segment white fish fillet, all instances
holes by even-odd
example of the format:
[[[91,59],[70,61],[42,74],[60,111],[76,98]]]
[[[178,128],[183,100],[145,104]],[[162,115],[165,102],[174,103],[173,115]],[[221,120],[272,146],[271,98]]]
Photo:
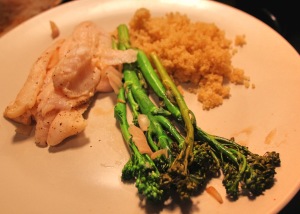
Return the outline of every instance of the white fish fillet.
[[[35,130],[35,142],[40,146],[54,146],[58,144],[68,137],[80,133],[85,129],[87,122],[83,116],[92,97],[98,92],[109,92],[114,91],[117,93],[122,83],[122,74],[113,66],[119,66],[123,63],[130,63],[136,61],[136,51],[132,50],[125,51],[113,50],[111,47],[111,39],[109,35],[98,27],[95,23],[89,21],[85,21],[76,26],[72,34],[67,38],[59,40],[49,47],[38,59],[34,64],[30,72],[26,81],[13,102],[4,110],[4,117],[8,118],[16,122],[28,125],[32,125],[32,121],[36,123]]]
[[[51,60],[54,54],[63,42],[63,40],[59,40],[49,47],[37,60],[34,64],[32,68],[24,85],[18,94],[16,98],[5,110],[4,115],[8,118],[14,119],[25,124],[29,124],[31,122],[30,115],[27,111],[34,107],[36,103],[38,94],[40,90],[43,85],[44,81],[47,71],[49,65],[52,64]],[[27,120],[23,118],[26,115]]]
[[[60,111],[54,119],[51,124],[47,137],[47,144],[51,146],[57,145],[57,143],[62,141],[66,138],[70,136],[75,135],[83,131],[87,125],[87,121],[83,118],[82,113],[80,110],[71,110],[69,111]],[[83,110],[85,111],[85,107]]]

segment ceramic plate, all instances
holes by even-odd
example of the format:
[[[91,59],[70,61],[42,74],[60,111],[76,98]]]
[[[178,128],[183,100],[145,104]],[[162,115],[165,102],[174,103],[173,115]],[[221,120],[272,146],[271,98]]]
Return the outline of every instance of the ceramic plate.
[[[186,93],[186,100],[190,108],[195,112],[200,126],[208,132],[230,138],[235,137],[238,142],[245,144],[254,152],[262,154],[273,149],[281,154],[282,165],[277,170],[275,185],[263,195],[253,200],[243,197],[234,202],[228,201],[220,179],[214,179],[210,184],[216,187],[224,199],[224,203],[220,204],[205,192],[194,198],[192,206],[171,204],[163,208],[146,206],[141,203],[134,185],[125,185],[120,181],[121,170],[129,157],[128,152],[113,116],[113,107],[117,99],[113,93],[99,94],[88,114],[88,125],[85,131],[77,136],[69,139],[58,147],[50,148],[40,148],[35,145],[33,136],[26,138],[15,135],[13,124],[1,117],[0,122],[0,191],[0,213],[92,213],[148,213],[161,211],[161,213],[179,213],[187,211],[194,213],[276,213],[283,208],[299,189],[300,179],[300,101],[299,97],[300,87],[300,62],[298,53],[289,43],[268,26],[249,15],[231,7],[211,1],[130,0],[116,1],[82,0],[64,4],[41,14],[20,25],[0,39],[0,83],[1,93],[0,108],[2,112],[15,97],[26,79],[31,66],[42,51],[52,43],[49,21],[55,21],[61,32],[61,37],[68,36],[76,24],[86,20],[93,20],[108,31],[114,30],[118,24],[127,23],[137,8],[147,7],[154,16],[177,11],[188,15],[192,20],[213,23],[226,32],[226,37],[233,40],[236,35],[246,34],[247,45],[239,49],[232,62],[234,66],[243,68],[256,87],[247,89],[240,86],[232,87],[230,99],[226,100],[222,106],[209,111],[204,111],[194,95]]]

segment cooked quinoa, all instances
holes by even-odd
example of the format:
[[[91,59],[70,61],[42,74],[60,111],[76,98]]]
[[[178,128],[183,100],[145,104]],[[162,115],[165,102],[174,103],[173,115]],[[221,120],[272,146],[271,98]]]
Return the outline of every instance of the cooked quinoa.
[[[232,57],[234,53],[232,46],[232,41],[225,37],[225,32],[221,30],[213,23],[196,22],[192,22],[186,15],[175,12],[168,13],[161,17],[152,17],[149,9],[141,8],[136,11],[129,24],[131,39],[131,45],[144,50],[148,54],[155,52],[160,58],[163,64],[171,76],[174,80],[176,84],[189,83],[189,90],[197,95],[198,100],[203,104],[203,109],[208,110],[222,104],[224,98],[230,98],[230,83],[237,84],[244,84],[249,86],[249,78],[245,76],[243,70],[232,67]],[[244,35],[236,38],[236,45],[242,46],[246,44]]]
[[[246,43],[245,35],[237,35],[235,38],[235,45],[237,46],[241,46],[241,47],[245,45]]]

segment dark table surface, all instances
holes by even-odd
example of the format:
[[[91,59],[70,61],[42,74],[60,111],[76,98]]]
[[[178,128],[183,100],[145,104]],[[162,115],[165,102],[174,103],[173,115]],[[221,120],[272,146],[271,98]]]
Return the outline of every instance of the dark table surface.
[[[266,23],[280,34],[300,53],[300,8],[297,4],[297,1],[287,0],[215,0],[221,2],[246,12],[255,17]]]

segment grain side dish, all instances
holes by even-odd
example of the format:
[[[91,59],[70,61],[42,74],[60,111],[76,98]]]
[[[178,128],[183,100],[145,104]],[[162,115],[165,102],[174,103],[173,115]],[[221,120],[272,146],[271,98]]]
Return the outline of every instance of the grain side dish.
[[[188,90],[196,94],[198,99],[203,105],[203,110],[209,110],[222,104],[224,99],[230,97],[230,84],[236,84],[245,85],[248,89],[250,80],[244,73],[244,69],[236,68],[232,64],[232,57],[237,52],[237,48],[246,45],[245,35],[237,35],[235,39],[234,43],[225,37],[225,32],[221,30],[213,23],[193,22],[185,15],[178,12],[171,12],[162,17],[152,17],[150,11],[142,7],[136,11],[129,24],[131,36],[131,45],[144,50],[148,54],[155,52],[161,59],[163,64],[173,79],[176,84],[189,83]]]

